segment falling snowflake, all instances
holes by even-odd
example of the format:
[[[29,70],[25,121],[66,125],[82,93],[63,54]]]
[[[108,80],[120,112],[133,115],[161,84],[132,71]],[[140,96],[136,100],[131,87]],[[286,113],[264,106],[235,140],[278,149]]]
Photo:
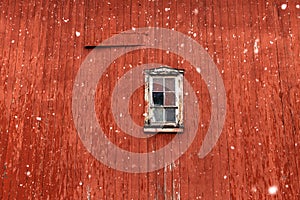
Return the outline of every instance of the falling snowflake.
[[[259,50],[257,49],[259,49],[258,45],[259,39],[256,39],[254,43],[254,53],[257,54]]]
[[[274,186],[269,187],[268,192],[270,195],[275,195],[277,193],[278,189],[278,187],[274,185]]]
[[[193,11],[193,12],[196,16],[199,12],[199,11],[196,7]]]
[[[285,10],[287,8],[287,4],[282,4],[281,7],[282,10]]]
[[[65,23],[69,22],[69,19],[62,18]]]
[[[80,32],[76,31],[76,36],[79,37],[80,36]]]
[[[257,193],[257,189],[254,185],[251,190],[251,191],[255,193],[256,191]]]

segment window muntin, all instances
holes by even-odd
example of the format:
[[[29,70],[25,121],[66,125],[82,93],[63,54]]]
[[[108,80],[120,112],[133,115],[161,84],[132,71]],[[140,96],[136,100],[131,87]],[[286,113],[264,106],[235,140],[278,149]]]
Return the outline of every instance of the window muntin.
[[[178,107],[176,100],[175,81],[176,77],[160,76],[154,76],[156,77],[151,77],[150,83],[152,86],[152,95],[151,108],[153,108],[153,114],[154,112],[153,121],[154,123],[158,123],[171,122],[176,123],[176,110]]]

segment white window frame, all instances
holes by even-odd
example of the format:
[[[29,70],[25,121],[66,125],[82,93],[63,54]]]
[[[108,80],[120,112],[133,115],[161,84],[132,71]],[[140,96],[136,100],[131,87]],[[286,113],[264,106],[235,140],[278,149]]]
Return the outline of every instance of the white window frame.
[[[167,66],[162,66],[158,68],[148,69],[144,71],[145,77],[145,104],[144,133],[156,133],[160,132],[177,133],[183,132],[183,78],[184,70],[171,68]],[[164,109],[171,108],[175,108],[175,122],[158,121],[160,122],[155,121],[154,114],[154,109],[160,106],[154,105],[153,98],[152,93],[153,95],[153,78],[162,78],[175,78],[175,106],[168,106],[164,105],[159,107]],[[165,96],[165,89],[164,94]],[[165,114],[165,109],[164,112]]]

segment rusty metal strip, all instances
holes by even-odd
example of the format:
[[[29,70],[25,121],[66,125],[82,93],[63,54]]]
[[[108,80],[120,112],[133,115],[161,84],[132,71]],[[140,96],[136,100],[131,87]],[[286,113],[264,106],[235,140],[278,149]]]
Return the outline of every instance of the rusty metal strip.
[[[145,46],[141,44],[135,44],[137,45],[131,44],[133,45],[127,44],[129,45],[107,45],[91,46],[85,46],[86,49],[102,48],[121,48],[132,47],[136,47]]]

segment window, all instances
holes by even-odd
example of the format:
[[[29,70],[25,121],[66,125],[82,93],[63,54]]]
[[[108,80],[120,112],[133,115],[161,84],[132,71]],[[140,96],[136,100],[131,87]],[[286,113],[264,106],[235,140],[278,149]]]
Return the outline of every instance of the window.
[[[160,132],[182,132],[183,130],[183,70],[179,70],[163,66],[158,68],[145,70],[145,92],[146,110],[144,124],[144,132],[151,132],[155,133]]]

